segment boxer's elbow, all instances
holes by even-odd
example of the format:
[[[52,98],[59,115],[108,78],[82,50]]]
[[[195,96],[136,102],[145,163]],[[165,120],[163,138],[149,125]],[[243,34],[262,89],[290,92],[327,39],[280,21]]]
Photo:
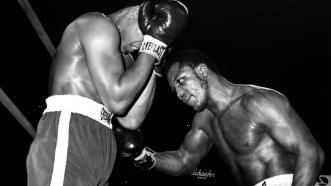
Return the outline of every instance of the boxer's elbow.
[[[323,149],[319,146],[318,149],[318,154],[319,160],[318,164],[319,162],[319,167],[322,168],[324,164],[325,158],[325,153]]]
[[[311,167],[313,167],[316,171],[320,170],[324,163],[324,161],[325,155],[323,150],[317,143],[316,145],[307,147],[303,150],[301,152],[301,156],[303,156],[306,161],[306,162],[310,162]]]
[[[198,165],[198,163],[196,162],[188,162],[184,163],[184,172],[181,174],[187,175],[192,174],[196,169]]]
[[[169,169],[166,171],[162,171],[165,173],[171,176],[179,176],[188,175],[192,173],[193,173],[194,169],[190,168],[190,167],[183,164],[176,164],[175,166],[171,166],[173,167]]]
[[[194,165],[189,162],[184,160],[180,155],[179,157],[178,151],[173,151],[169,152],[157,153],[156,156],[155,155],[157,161],[156,162],[155,168],[160,171],[168,175],[173,176],[181,176],[191,174],[195,169]]]
[[[325,156],[325,154],[322,148],[319,145],[315,145],[317,146],[313,147],[311,152],[310,157],[313,159],[311,160],[316,162],[316,166],[319,168],[317,169],[321,169],[322,165],[323,167]]]
[[[116,115],[121,116],[126,114],[128,110],[129,107],[125,102],[121,101],[108,101],[107,107],[109,108],[110,112],[111,112]]]
[[[116,115],[120,116],[124,116],[129,111],[130,107],[132,104],[132,98],[128,98],[127,96],[122,95],[119,93],[114,93],[110,96],[106,96],[106,99],[105,97],[104,101],[111,112]]]
[[[174,176],[182,176],[187,175],[191,172],[189,172],[182,170],[175,170],[177,171],[173,171],[169,173],[169,175]]]
[[[135,130],[139,128],[142,123],[143,122],[138,119],[133,117],[126,117],[122,118],[118,117],[118,119],[122,126],[126,128],[126,129]]]
[[[184,158],[184,159],[181,160],[181,163],[178,163],[178,165],[176,169],[177,170],[173,172],[174,174],[174,176],[179,176],[192,174],[196,168],[197,166],[197,164],[191,161],[189,161]]]

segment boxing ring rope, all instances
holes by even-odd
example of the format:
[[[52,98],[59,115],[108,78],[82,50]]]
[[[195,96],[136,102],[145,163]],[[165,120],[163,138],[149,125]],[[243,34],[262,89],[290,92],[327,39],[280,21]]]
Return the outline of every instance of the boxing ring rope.
[[[18,2],[26,14],[39,37],[48,51],[48,52],[52,57],[55,52],[55,48],[48,36],[39,19],[32,8],[28,0],[18,0]]]
[[[26,129],[29,134],[33,137],[35,137],[35,130],[31,124],[27,119],[16,106],[5,93],[0,86],[0,100],[2,103],[9,111],[17,120],[22,126],[25,130]]]
[[[18,0],[18,2],[26,14],[35,30],[46,48],[48,52],[51,56],[53,56],[55,52],[55,48],[48,36],[37,16],[31,6],[28,0]],[[2,89],[0,86],[0,100],[1,102],[7,109],[16,119],[23,128],[33,137],[35,137],[36,132],[34,128],[28,120],[22,113],[18,108],[10,99]]]

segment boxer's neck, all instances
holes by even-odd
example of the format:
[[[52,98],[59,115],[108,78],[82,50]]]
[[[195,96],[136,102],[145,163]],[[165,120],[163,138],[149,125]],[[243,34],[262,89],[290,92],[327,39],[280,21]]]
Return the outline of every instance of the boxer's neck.
[[[222,110],[226,109],[238,96],[238,92],[239,86],[230,82],[223,77],[212,73],[208,75],[208,87],[209,85],[208,96],[209,98],[207,106],[208,109],[215,113],[218,112],[222,112]]]

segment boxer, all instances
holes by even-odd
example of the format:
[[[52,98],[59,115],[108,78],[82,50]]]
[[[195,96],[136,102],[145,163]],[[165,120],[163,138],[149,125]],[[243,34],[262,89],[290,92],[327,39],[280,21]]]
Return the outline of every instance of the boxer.
[[[46,100],[47,106],[39,122],[36,137],[31,144],[27,160],[28,185],[33,186],[90,185],[107,185],[115,160],[117,147],[112,128],[111,118],[115,115],[118,120],[125,122],[125,128],[137,129],[148,112],[153,99],[156,77],[153,72],[154,67],[159,64],[166,49],[184,29],[188,18],[188,11],[185,5],[179,1],[171,0],[162,0],[157,2],[147,1],[139,5],[126,7],[108,15],[97,12],[91,12],[80,16],[67,26],[63,34],[52,63],[49,84],[49,96]],[[129,53],[139,50],[139,56],[134,60]]]
[[[300,116],[295,111],[287,98],[282,94],[272,89],[253,85],[231,83],[221,75],[213,62],[202,52],[192,49],[188,49],[176,53],[169,57],[165,66],[165,73],[171,89],[181,101],[191,107],[196,111],[191,128],[186,135],[183,142],[179,148],[173,151],[157,152],[145,147],[142,140],[136,137],[129,141],[135,149],[123,142],[119,148],[127,154],[138,167],[148,170],[153,168],[170,175],[191,174],[214,145],[218,151],[219,156],[226,162],[236,180],[238,185],[249,186],[313,186],[324,162],[324,152],[311,133]],[[120,132],[119,135],[127,135],[127,132]],[[139,131],[136,135],[142,135]]]

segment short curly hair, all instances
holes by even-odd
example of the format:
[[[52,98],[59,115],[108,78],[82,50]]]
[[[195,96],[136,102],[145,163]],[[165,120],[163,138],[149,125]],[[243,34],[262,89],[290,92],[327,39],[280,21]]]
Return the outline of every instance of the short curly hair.
[[[179,63],[180,67],[181,68],[185,66],[188,66],[193,69],[202,63],[206,65],[209,69],[217,73],[219,73],[217,66],[213,63],[213,62],[206,54],[201,51],[194,49],[185,49],[180,51],[170,54],[166,60],[164,68],[164,74],[167,74],[171,66],[176,63]]]

